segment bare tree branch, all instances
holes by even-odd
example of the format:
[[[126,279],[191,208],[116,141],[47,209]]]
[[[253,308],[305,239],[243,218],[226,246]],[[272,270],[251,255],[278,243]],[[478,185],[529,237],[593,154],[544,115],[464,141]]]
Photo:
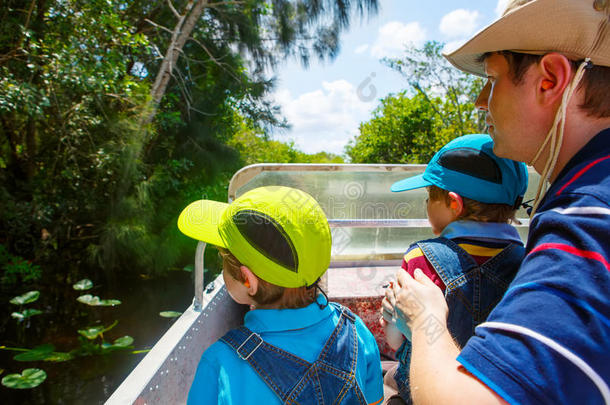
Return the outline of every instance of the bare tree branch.
[[[143,20],[154,26],[171,34],[173,34],[173,31],[163,26],[152,21],[147,18],[146,18]]]
[[[182,17],[178,12],[173,5],[172,1],[171,0],[167,0],[168,5],[170,9],[173,13],[178,19],[182,18]]]
[[[246,4],[246,2],[244,1],[225,1],[227,2],[223,2],[209,3],[206,5],[206,7],[211,8],[224,5],[235,5]]]
[[[171,41],[156,78],[151,91],[152,104],[150,112],[142,124],[146,125],[153,121],[157,108],[165,92],[182,49],[189,37],[208,2],[207,0],[190,0],[187,5],[184,13],[177,23],[173,31]]]
[[[216,58],[213,55],[205,45],[196,39],[191,37],[192,38],[188,38],[200,46],[206,53],[214,63],[215,63],[230,75],[237,81],[239,81],[239,78],[231,71],[225,67],[227,64],[221,62]]]

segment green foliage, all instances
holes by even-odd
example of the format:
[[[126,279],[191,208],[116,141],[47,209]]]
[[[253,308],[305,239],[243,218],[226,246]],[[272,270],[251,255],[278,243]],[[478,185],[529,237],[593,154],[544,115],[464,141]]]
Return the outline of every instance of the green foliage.
[[[400,93],[386,97],[375,111],[372,119],[360,125],[360,134],[347,145],[346,152],[352,162],[357,163],[427,163],[436,151],[450,140],[465,134],[483,132],[485,127],[483,117],[475,110],[474,101],[482,85],[482,81],[455,69],[442,57],[441,52],[443,45],[437,42],[427,42],[421,49],[410,48],[402,59],[384,59],[386,64],[403,75],[408,80],[409,88]]]
[[[14,305],[22,306],[37,301],[40,295],[40,291],[34,290],[33,291],[29,291],[19,296],[13,297],[9,302]],[[36,315],[42,314],[43,312],[37,309],[28,308],[18,312],[12,312],[11,317],[15,319],[20,323],[29,318]]]
[[[104,342],[98,343],[94,343],[89,340],[81,338],[81,346],[72,352],[71,353],[81,356],[98,355],[105,355],[120,350],[132,349],[133,338],[129,336],[124,336],[114,340],[113,343]]]
[[[404,77],[407,81],[412,92],[422,95],[430,104],[442,122],[442,127],[451,131],[456,135],[451,138],[470,133],[481,132],[485,130],[484,116],[475,108],[474,103],[484,83],[481,78],[462,72],[451,65],[441,54],[444,44],[434,41],[429,41],[421,48],[409,48],[403,58],[395,59],[384,59],[385,63]]]
[[[125,349],[132,348],[132,343],[133,345],[134,339],[130,336],[124,336],[118,338],[114,340],[112,344],[107,343],[103,343],[101,346],[102,350],[107,351],[111,351],[121,349]]]
[[[182,312],[172,311],[163,311],[159,313],[160,316],[166,318],[176,318],[180,316],[181,316]]]
[[[40,279],[42,274],[41,267],[26,260],[20,256],[11,254],[4,245],[0,244],[0,267],[2,270],[2,275],[0,279],[0,284],[5,285],[15,285],[19,280],[24,283],[32,282]]]
[[[83,279],[72,285],[73,289],[79,291],[88,290],[92,288],[93,284],[91,280],[87,279]]]
[[[228,142],[228,145],[236,149],[243,160],[244,165],[259,163],[343,163],[342,157],[325,152],[321,152],[314,154],[307,154],[296,149],[292,142],[286,143],[274,140],[267,139],[263,134],[259,134],[255,129],[249,128],[243,123],[240,128]]]
[[[29,291],[19,296],[14,297],[9,301],[11,304],[18,305],[23,305],[31,303],[37,301],[40,295],[40,292],[36,290],[32,290],[34,291]]]
[[[72,359],[74,357],[69,353],[59,352],[55,352],[55,347],[51,344],[43,344],[19,354],[13,357],[14,360],[23,362],[34,361],[64,362]]]
[[[346,152],[353,163],[426,163],[435,151],[437,139],[441,138],[436,131],[438,127],[438,118],[428,102],[420,94],[410,98],[404,92],[395,96],[391,95],[381,100],[381,104],[373,113],[373,119],[360,125],[360,135],[346,147]]]
[[[20,374],[10,374],[5,376],[2,380],[2,385],[3,385],[9,388],[20,389],[27,389],[34,388],[41,384],[47,377],[46,372],[40,369],[30,368],[31,369],[26,369]]]
[[[131,348],[134,340],[131,336],[126,336],[120,337],[114,340],[113,343],[109,343],[104,340],[104,333],[115,327],[119,323],[115,320],[112,324],[106,327],[102,325],[91,326],[77,331],[83,337],[79,337],[80,343],[80,347],[70,352],[73,355],[83,356],[94,355],[104,355],[118,350],[122,350]],[[98,339],[98,343],[94,341]]]
[[[20,312],[15,312],[11,313],[11,317],[17,319],[17,321],[21,322],[28,318],[32,316],[38,315],[43,313],[43,312],[37,309],[26,309]]]
[[[103,339],[103,333],[108,331],[115,327],[119,323],[116,321],[110,325],[106,327],[102,325],[91,326],[84,329],[78,330],[78,333],[82,336],[90,340],[93,340],[99,337]]]
[[[287,126],[268,96],[275,83],[268,76],[269,69],[285,59],[294,57],[307,64],[311,58],[330,59],[339,51],[339,37],[356,12],[375,14],[378,0],[335,1],[337,0],[208,2],[174,66],[170,81],[154,116],[151,102],[155,78],[173,36],[163,27],[175,28],[176,16],[166,1],[48,1],[27,3],[9,0],[0,3],[0,195],[4,204],[0,216],[0,238],[14,257],[27,259],[3,262],[2,282],[33,281],[41,277],[41,265],[49,277],[59,272],[73,278],[83,264],[103,270],[106,278],[113,279],[116,273],[154,275],[184,264],[192,254],[193,243],[178,232],[174,223],[180,210],[192,200],[203,197],[225,200],[229,178],[241,165],[251,161],[305,162],[338,162],[342,158],[324,153],[308,156],[296,150],[293,145],[267,140],[272,129]],[[188,1],[174,1],[175,10],[185,15],[189,14]],[[245,141],[265,145],[259,149],[239,148]],[[227,146],[229,141],[249,131],[248,139]]]
[[[90,306],[114,306],[122,304],[120,300],[112,299],[101,299],[97,296],[93,296],[89,294],[78,296],[77,301]]]

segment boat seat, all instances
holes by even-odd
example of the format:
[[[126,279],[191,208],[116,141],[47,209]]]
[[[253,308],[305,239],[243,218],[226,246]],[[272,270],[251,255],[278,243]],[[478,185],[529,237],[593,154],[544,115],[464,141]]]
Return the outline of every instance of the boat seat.
[[[394,350],[390,348],[386,341],[383,329],[379,323],[381,302],[385,294],[384,286],[394,279],[399,266],[372,266],[370,267],[341,267],[329,268],[326,274],[325,283],[327,293],[329,300],[337,302],[347,307],[359,316],[376,338],[382,358],[394,359]]]

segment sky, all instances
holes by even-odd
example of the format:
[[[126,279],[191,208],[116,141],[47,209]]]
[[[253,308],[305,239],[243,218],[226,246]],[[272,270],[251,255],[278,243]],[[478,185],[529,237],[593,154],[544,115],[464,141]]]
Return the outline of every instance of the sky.
[[[276,73],[276,88],[271,97],[280,107],[291,128],[272,135],[275,139],[285,142],[294,141],[296,147],[309,154],[324,151],[342,155],[348,141],[358,135],[358,125],[372,118],[372,112],[379,104],[380,100],[391,93],[397,93],[407,87],[406,80],[379,61],[384,57],[396,58],[402,55],[406,45],[422,46],[426,40],[435,40],[446,43],[446,48],[453,49],[497,18],[505,8],[507,0],[379,0],[379,13],[374,17],[353,18],[349,30],[341,35],[341,49],[334,61],[324,63],[312,61],[307,69],[295,61],[289,61],[279,66]]]

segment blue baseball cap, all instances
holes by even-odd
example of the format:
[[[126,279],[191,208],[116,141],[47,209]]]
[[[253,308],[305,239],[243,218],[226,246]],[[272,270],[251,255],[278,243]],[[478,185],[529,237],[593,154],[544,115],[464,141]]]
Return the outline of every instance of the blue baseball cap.
[[[396,192],[411,190],[434,185],[442,189],[454,192],[464,197],[484,203],[512,205],[516,208],[520,205],[529,183],[526,164],[508,159],[497,157],[493,151],[493,139],[487,134],[471,134],[457,138],[448,143],[435,154],[428,164],[423,174],[410,177],[394,183],[391,187],[391,191]]]

